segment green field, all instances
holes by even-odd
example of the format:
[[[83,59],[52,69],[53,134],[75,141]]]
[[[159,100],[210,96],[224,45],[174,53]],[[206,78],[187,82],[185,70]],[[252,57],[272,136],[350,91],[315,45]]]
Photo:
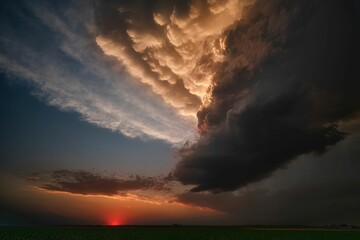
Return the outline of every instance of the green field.
[[[360,240],[360,231],[348,230],[297,229],[255,229],[236,227],[190,227],[182,226],[180,227],[0,227],[0,240],[33,240],[37,239],[44,240],[126,240],[216,240],[230,240],[234,239],[245,240],[337,240]]]

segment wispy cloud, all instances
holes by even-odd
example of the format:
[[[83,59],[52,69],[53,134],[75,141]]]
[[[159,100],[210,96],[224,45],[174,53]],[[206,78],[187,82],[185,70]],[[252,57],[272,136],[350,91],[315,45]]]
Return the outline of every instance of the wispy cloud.
[[[153,95],[146,87],[133,81],[123,70],[122,66],[112,59],[104,55],[95,42],[95,30],[92,4],[75,3],[69,8],[55,10],[49,6],[32,5],[27,7],[31,15],[22,15],[20,9],[18,14],[30,22],[37,21],[39,25],[45,25],[44,29],[30,29],[27,39],[12,33],[15,26],[7,26],[2,29],[11,29],[8,31],[4,30],[0,39],[1,45],[5,47],[0,50],[0,70],[29,81],[35,88],[33,92],[49,104],[66,111],[74,111],[80,113],[84,120],[98,126],[120,132],[129,137],[140,137],[144,139],[160,139],[173,144],[181,143],[189,139],[193,139],[195,135],[193,119],[180,116],[174,109],[161,101],[158,97]],[[40,48],[36,41],[44,43]]]

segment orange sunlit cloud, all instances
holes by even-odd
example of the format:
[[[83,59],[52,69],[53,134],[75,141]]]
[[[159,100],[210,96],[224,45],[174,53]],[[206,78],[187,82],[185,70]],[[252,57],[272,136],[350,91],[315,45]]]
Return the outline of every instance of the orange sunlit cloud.
[[[181,115],[194,117],[202,104],[206,104],[210,101],[209,94],[215,71],[224,60],[225,43],[222,31],[241,18],[244,8],[252,4],[252,0],[231,0],[220,2],[192,1],[188,17],[179,16],[176,10],[160,12],[154,12],[151,26],[141,23],[137,17],[130,17],[126,20],[128,27],[123,38],[119,38],[115,35],[100,35],[95,39],[98,45],[106,55],[114,57],[120,62],[133,77],[150,86],[153,92],[159,95],[170,105],[177,109]],[[122,8],[122,12],[133,11],[133,9]],[[136,27],[143,25],[141,30]],[[130,47],[128,41],[123,39],[131,40]]]

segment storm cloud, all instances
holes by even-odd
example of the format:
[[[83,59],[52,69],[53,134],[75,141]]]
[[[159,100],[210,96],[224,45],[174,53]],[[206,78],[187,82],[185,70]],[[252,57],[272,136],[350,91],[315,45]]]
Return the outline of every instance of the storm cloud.
[[[359,52],[359,37],[358,17],[359,4],[352,1],[257,1],[239,21],[225,31],[226,59],[218,71],[211,89],[211,102],[197,113],[200,136],[196,143],[185,145],[179,152],[181,159],[174,172],[174,177],[186,185],[196,185],[191,191],[196,192],[209,190],[216,193],[234,190],[270,176],[275,170],[301,155],[311,153],[321,154],[346,137],[346,133],[338,130],[337,123],[356,117],[360,108],[360,98],[358,93],[360,78],[357,68]]]
[[[231,193],[224,193],[216,195],[212,195],[201,193],[186,193],[178,195],[178,201],[193,206],[200,206],[228,213],[230,221],[240,224],[297,224],[301,225],[312,224],[316,225],[318,224],[349,223],[358,224],[360,209],[357,203],[360,201],[360,193],[352,191],[359,188],[360,184],[351,184],[339,183],[332,185],[304,185],[293,188],[283,189],[272,192],[267,189],[259,189],[247,192],[236,196]]]
[[[340,126],[342,130],[350,131],[354,133],[319,157],[306,155],[299,157],[298,161],[290,162],[286,168],[278,169],[271,177],[256,183],[252,183],[236,191],[216,194],[187,192],[178,194],[177,201],[190,205],[211,208],[228,214],[224,223],[241,224],[312,224],[316,225],[340,223],[359,224],[360,220],[360,208],[358,203],[360,199],[360,180],[357,176],[360,169],[360,150],[358,146],[360,138],[359,122],[354,122],[346,127]]]

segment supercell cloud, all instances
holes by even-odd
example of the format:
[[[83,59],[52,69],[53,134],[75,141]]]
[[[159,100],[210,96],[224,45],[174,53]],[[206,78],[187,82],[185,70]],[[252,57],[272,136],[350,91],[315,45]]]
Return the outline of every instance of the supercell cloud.
[[[150,86],[151,90],[184,116],[197,116],[199,136],[196,142],[187,144],[179,151],[180,161],[174,171],[174,178],[187,185],[196,185],[191,191],[202,191],[209,190],[213,192],[231,191],[268,176],[278,168],[300,155],[310,153],[321,153],[345,138],[346,134],[337,129],[337,123],[355,116],[359,106],[359,99],[355,89],[359,89],[358,74],[355,70],[354,61],[358,50],[355,39],[350,37],[359,31],[353,23],[355,16],[350,2],[290,1],[228,1],[170,1],[149,7],[142,1],[124,4],[99,1],[97,16],[100,35],[95,39],[105,54],[116,58],[133,78]]]
[[[258,1],[249,8],[241,19],[223,32],[226,51],[225,60],[217,70],[211,90],[211,102],[197,113],[200,138],[195,144],[185,146],[180,150],[181,160],[175,169],[174,176],[184,184],[197,185],[191,190],[195,192],[208,190],[214,192],[230,191],[267,177],[278,168],[300,155],[310,153],[322,153],[347,135],[337,129],[337,122],[355,117],[358,112],[360,100],[358,92],[360,88],[358,71],[355,63],[359,55],[358,38],[360,29],[357,25],[356,4],[351,1]]]
[[[187,144],[179,152],[181,160],[174,171],[174,177],[187,185],[196,185],[193,191],[209,190],[214,192],[231,191],[268,176],[279,167],[298,156],[312,152],[321,153],[344,138],[346,134],[337,130],[337,122],[354,117],[359,107],[359,100],[355,89],[359,89],[358,76],[353,63],[357,52],[356,39],[347,37],[359,31],[353,23],[355,15],[350,2],[284,1],[172,1],[148,7],[144,1],[125,4],[114,2],[99,2],[98,14],[100,34],[96,42],[107,55],[115,57],[134,78],[150,86],[153,92],[184,116],[197,114],[200,137],[196,143]]]

